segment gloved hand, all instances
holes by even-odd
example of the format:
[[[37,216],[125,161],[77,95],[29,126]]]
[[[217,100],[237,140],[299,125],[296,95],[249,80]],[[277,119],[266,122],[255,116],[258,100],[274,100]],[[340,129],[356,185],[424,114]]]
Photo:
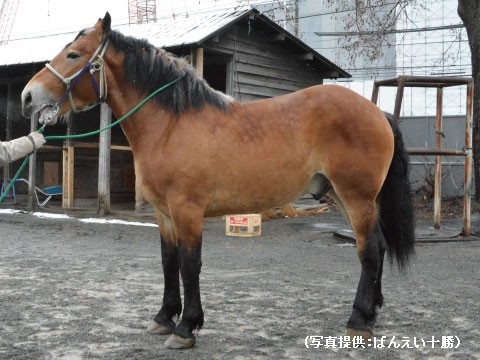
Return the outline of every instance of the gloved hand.
[[[40,148],[46,141],[44,138],[43,134],[40,133],[36,131],[32,132],[27,136],[30,141],[32,142],[34,151]]]

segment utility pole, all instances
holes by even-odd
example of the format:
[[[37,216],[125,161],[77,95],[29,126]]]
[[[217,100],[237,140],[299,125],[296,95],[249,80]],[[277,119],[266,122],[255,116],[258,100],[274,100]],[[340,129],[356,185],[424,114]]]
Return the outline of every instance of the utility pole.
[[[139,24],[155,22],[157,21],[156,0],[128,0],[129,24]]]

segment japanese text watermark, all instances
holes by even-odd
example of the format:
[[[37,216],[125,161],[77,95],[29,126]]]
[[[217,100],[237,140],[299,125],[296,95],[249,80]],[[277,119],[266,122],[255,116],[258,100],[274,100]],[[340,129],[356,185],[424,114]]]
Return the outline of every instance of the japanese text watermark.
[[[347,349],[370,348],[383,349],[381,348],[400,349],[406,349],[431,348],[454,349],[460,347],[460,340],[457,336],[449,335],[424,337],[416,337],[402,336],[404,337],[390,336],[373,337],[370,339],[365,339],[360,336],[340,336],[336,337],[332,336],[311,336],[305,337],[305,347],[311,349],[326,348]]]

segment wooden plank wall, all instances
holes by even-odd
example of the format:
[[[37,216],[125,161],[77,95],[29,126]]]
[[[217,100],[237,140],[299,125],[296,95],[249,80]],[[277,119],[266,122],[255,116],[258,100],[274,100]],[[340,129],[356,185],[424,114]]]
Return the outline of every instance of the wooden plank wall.
[[[246,23],[239,23],[231,29],[208,41],[205,46],[207,51],[231,55],[233,59],[230,68],[232,72],[231,76],[232,80],[232,96],[241,101],[256,100],[280,95],[295,91],[306,87],[323,83],[323,76],[319,71],[312,68],[311,62],[298,60],[295,58],[300,54],[293,54],[285,45],[284,40],[268,41],[271,37],[262,35],[259,31],[249,30]]]

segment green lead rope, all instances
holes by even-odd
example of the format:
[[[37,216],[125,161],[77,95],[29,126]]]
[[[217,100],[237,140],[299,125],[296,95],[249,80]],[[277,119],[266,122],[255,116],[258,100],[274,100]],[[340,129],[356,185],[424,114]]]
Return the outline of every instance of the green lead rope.
[[[101,129],[86,133],[81,134],[69,135],[62,135],[44,136],[45,140],[59,140],[76,139],[83,138],[99,134],[104,131],[109,129],[119,124],[139,110],[143,105],[153,97],[159,93],[177,82],[183,78],[187,74],[185,74],[180,77],[164,85],[156,90],[150,94],[132,109],[120,118],[111,124]],[[6,188],[3,192],[0,197],[0,203],[2,203],[6,196],[10,191],[13,185],[23,171],[29,160],[30,156],[28,154],[24,159],[20,167],[15,175],[12,179],[8,184]],[[45,128],[46,124],[37,130],[42,134]]]

